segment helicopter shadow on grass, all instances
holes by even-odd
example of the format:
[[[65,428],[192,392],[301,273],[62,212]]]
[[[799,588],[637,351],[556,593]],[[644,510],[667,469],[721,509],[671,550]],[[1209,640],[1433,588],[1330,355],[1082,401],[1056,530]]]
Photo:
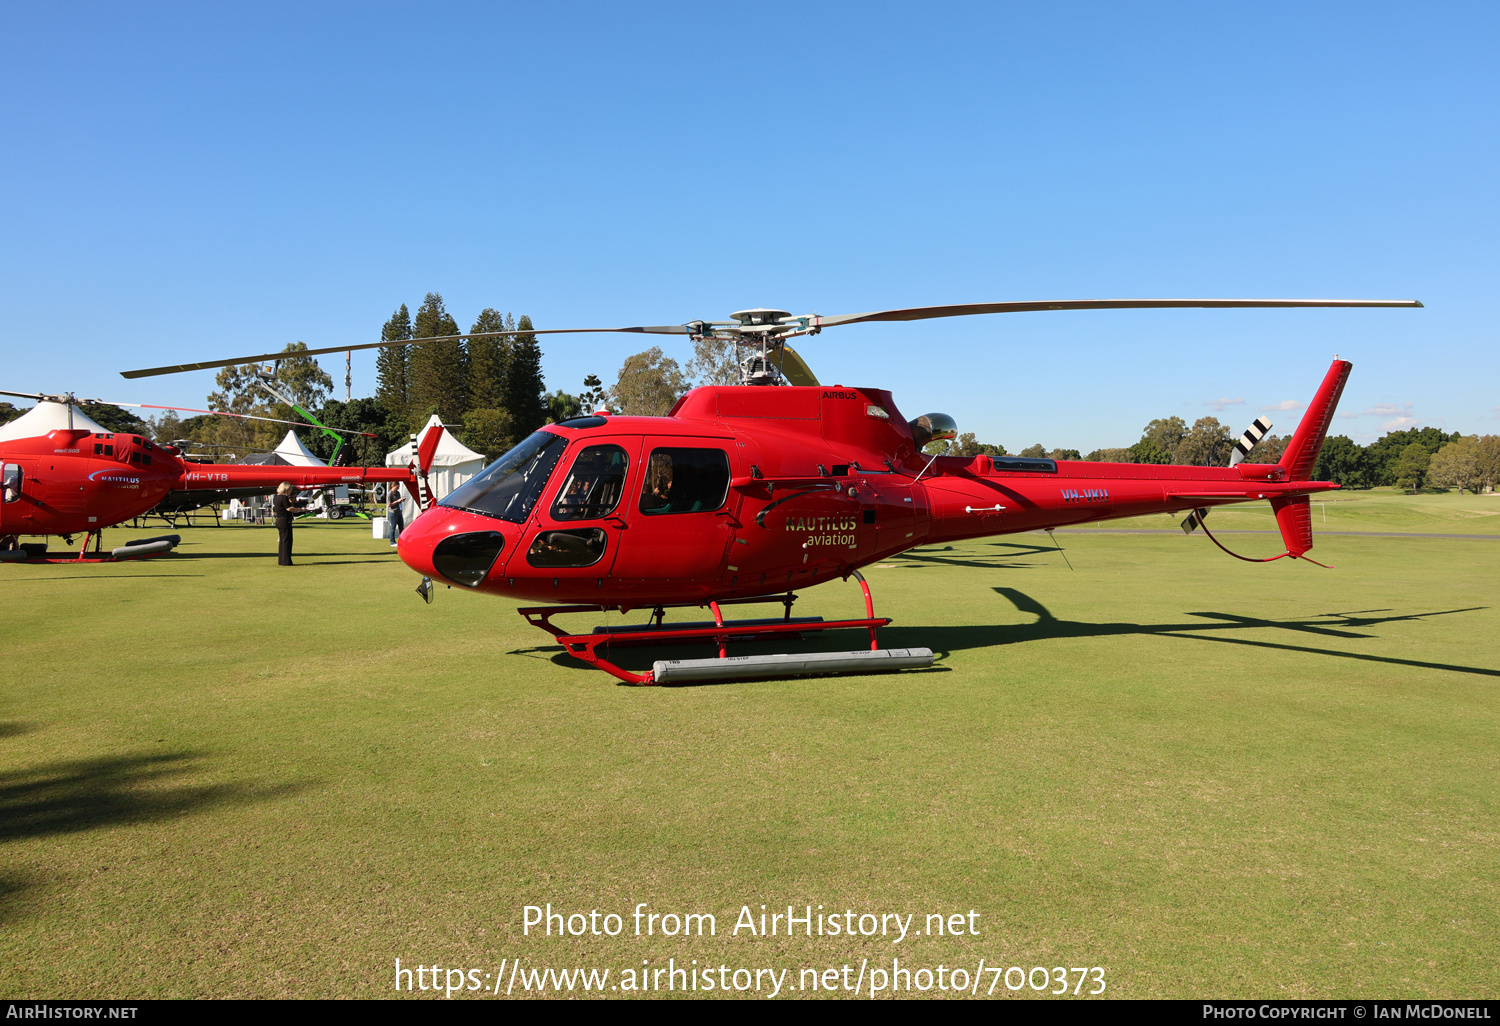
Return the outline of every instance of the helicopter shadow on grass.
[[[729,653],[734,656],[768,655],[786,652],[788,644],[794,644],[798,653],[862,650],[869,648],[868,634],[862,628],[810,634],[810,640],[798,643],[787,638],[759,641],[744,640],[731,642]],[[714,657],[718,648],[707,642],[701,643],[665,645],[633,645],[601,650],[601,655],[627,670],[639,673],[651,668],[655,661]],[[555,644],[510,650],[506,655],[545,660],[560,668],[571,670],[590,670],[600,674],[605,672],[569,654]],[[674,682],[655,686],[666,688],[691,688],[750,683],[769,683],[769,678],[744,680],[707,680]],[[944,674],[952,671],[947,667],[935,666],[930,668],[902,670],[902,675]],[[887,675],[882,672],[855,672],[814,675],[819,677],[872,676]],[[618,686],[635,686],[615,679]]]
[[[0,924],[12,923],[17,919],[16,907],[25,891],[34,885],[34,881],[27,877],[11,874],[0,876]]]
[[[202,772],[202,757],[195,752],[145,752],[133,755],[55,762],[0,772],[0,844],[121,826],[152,823],[181,818],[217,807],[269,800],[301,790],[303,785],[191,784],[174,783],[175,777]],[[23,892],[41,881],[8,875],[0,877],[0,922],[12,921]],[[31,729],[25,724],[4,724],[11,735]]]
[[[1233,613],[1202,611],[1185,614],[1196,619],[1179,623],[1146,624],[1127,622],[1097,623],[1059,619],[1038,600],[1017,589],[997,586],[993,590],[1020,611],[1036,617],[1032,623],[952,626],[889,626],[879,630],[881,645],[891,648],[928,647],[940,661],[957,651],[1063,638],[1103,638],[1128,635],[1157,636],[1330,656],[1353,660],[1500,677],[1500,669],[1388,657],[1328,648],[1226,636],[1219,632],[1253,629],[1272,629],[1325,638],[1359,640],[1379,637],[1367,630],[1381,625],[1484,610],[1485,606],[1402,614],[1389,609],[1323,613],[1301,618],[1272,620]],[[654,660],[711,657],[715,652],[707,645],[622,647],[611,656],[619,665],[636,672],[649,668]],[[799,646],[797,651],[834,650],[867,647],[863,630],[829,632],[812,645]],[[567,654],[554,644],[514,650],[508,654],[548,660],[557,666],[570,669],[593,669],[588,664]],[[769,654],[785,650],[786,642],[739,642],[732,650],[735,655]],[[685,682],[679,686],[702,686],[720,682]],[[941,665],[930,671],[903,672],[943,672]]]
[[[1051,565],[1043,562],[1016,562],[1017,557],[1051,555],[1058,551],[1053,547],[1009,542],[987,543],[990,548],[1008,550],[960,557],[943,554],[956,551],[951,545],[940,548],[922,548],[904,551],[883,561],[900,567],[913,568],[931,566],[956,566],[979,569],[1018,569],[1033,568]]]
[[[1037,617],[1032,623],[959,626],[916,626],[888,627],[881,631],[882,643],[894,647],[926,645],[941,659],[956,651],[1062,638],[1097,638],[1132,635],[1157,636],[1330,656],[1345,659],[1495,677],[1500,677],[1499,669],[1381,656],[1329,648],[1228,636],[1218,632],[1252,629],[1273,629],[1332,639],[1367,639],[1380,637],[1367,629],[1381,625],[1484,610],[1490,607],[1473,607],[1404,614],[1389,609],[1326,613],[1300,618],[1272,620],[1232,613],[1205,611],[1185,613],[1197,619],[1180,623],[1147,624],[1126,622],[1096,623],[1058,619],[1041,602],[1017,589],[996,586],[993,590],[1021,611]]]
[[[133,580],[153,578],[202,578],[205,574],[135,574],[115,575],[95,573],[59,576],[39,577],[31,577],[11,582],[18,583],[65,580]]]
[[[368,564],[388,564],[392,561],[385,559],[332,559],[330,560],[297,560],[294,565],[307,566],[348,566]]]

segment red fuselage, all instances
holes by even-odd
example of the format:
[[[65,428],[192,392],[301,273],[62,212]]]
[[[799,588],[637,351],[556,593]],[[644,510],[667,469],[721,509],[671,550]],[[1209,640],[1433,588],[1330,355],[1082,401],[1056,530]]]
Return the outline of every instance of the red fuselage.
[[[1233,469],[974,457],[928,457],[918,452],[911,430],[885,390],[838,387],[706,387],[689,392],[666,418],[597,417],[550,425],[523,444],[534,451],[527,488],[503,493],[496,465],[420,517],[400,536],[399,555],[418,573],[476,590],[523,599],[636,607],[773,594],[819,584],[918,545],[1252,500],[1306,495],[1335,485],[1288,478],[1281,465],[1241,464]]]
[[[411,474],[403,469],[347,467],[309,467],[274,465],[228,465],[185,463],[172,451],[137,435],[71,429],[0,443],[0,461],[6,481],[20,486],[6,487],[0,507],[0,535],[68,535],[97,531],[148,512],[171,491],[263,486],[269,494],[283,480],[299,487],[378,482],[411,482]]]

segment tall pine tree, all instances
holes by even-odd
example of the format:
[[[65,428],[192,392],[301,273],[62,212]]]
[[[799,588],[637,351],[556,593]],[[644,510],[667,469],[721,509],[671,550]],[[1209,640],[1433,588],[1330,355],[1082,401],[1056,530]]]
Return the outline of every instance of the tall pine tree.
[[[541,368],[541,351],[534,334],[525,333],[514,337],[505,404],[511,416],[512,425],[517,437],[524,437],[542,426],[547,421],[548,409],[543,393],[544,386]],[[534,327],[529,316],[522,315],[517,324],[518,331],[527,332]]]
[[[468,410],[504,409],[512,348],[511,337],[477,338],[471,337],[468,342],[469,375],[468,380],[469,393]],[[498,332],[515,328],[514,319],[508,319],[492,308],[487,308],[481,312],[471,328],[471,335],[489,332]]]
[[[376,399],[386,411],[388,421],[401,426],[402,432],[410,418],[410,401],[408,367],[410,346],[399,345],[381,348],[377,354],[377,376]],[[412,338],[412,322],[407,308],[404,302],[381,329],[381,341],[406,340]]]
[[[465,348],[462,339],[451,338],[444,341],[413,345],[408,362],[411,405],[411,423],[414,431],[435,412],[445,424],[459,424],[467,405]],[[460,330],[454,318],[446,311],[442,295],[429,291],[414,319],[414,339],[459,335]]]

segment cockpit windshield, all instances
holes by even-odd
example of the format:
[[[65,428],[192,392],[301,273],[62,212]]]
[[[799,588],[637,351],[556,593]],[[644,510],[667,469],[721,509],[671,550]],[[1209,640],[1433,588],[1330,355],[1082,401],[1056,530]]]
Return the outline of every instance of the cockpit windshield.
[[[566,445],[566,439],[549,432],[537,431],[501,457],[479,475],[462,485],[442,500],[438,505],[460,509],[517,523],[523,523],[533,510]]]

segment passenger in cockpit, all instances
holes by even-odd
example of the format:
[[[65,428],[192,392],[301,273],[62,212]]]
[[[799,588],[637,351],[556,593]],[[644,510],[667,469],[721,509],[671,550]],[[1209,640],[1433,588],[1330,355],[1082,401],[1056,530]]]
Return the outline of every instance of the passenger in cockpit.
[[[641,505],[642,512],[658,512],[668,508],[673,480],[673,464],[670,456],[662,453],[657,453],[652,456],[648,467]]]

